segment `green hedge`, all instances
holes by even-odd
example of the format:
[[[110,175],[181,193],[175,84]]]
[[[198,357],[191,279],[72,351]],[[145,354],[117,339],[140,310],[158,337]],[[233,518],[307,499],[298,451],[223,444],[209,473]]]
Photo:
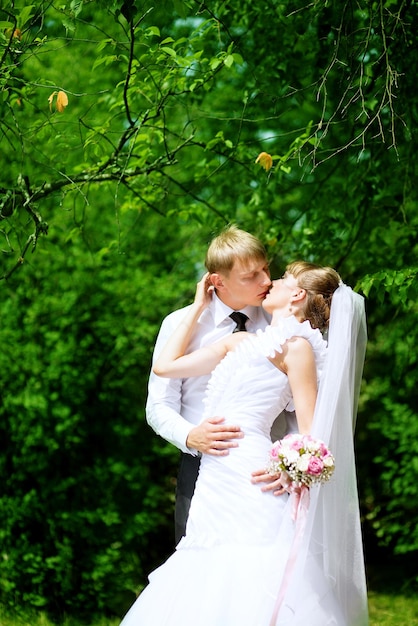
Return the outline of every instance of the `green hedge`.
[[[173,548],[172,512],[177,451],[154,435],[143,417],[152,348],[160,320],[173,299],[171,275],[162,276],[152,253],[152,244],[140,253],[110,254],[98,262],[80,253],[80,248],[70,248],[44,257],[35,267],[21,272],[17,282],[7,284],[1,308],[0,365],[2,396],[0,408],[0,470],[3,478],[0,496],[0,601],[9,605],[32,605],[60,615],[66,612],[90,614],[98,611],[122,614],[146,580],[146,574]],[[182,282],[177,283],[181,298]],[[155,274],[161,274],[156,287]],[[171,263],[168,250],[165,261]]]

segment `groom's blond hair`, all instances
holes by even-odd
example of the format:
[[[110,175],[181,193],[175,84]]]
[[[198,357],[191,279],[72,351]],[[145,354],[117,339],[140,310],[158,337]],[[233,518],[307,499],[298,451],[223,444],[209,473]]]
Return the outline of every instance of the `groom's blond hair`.
[[[206,254],[205,263],[207,270],[211,273],[229,273],[236,262],[245,267],[249,262],[254,260],[263,262],[267,262],[267,254],[264,246],[258,238],[243,230],[234,225],[230,225],[214,238],[210,244]]]

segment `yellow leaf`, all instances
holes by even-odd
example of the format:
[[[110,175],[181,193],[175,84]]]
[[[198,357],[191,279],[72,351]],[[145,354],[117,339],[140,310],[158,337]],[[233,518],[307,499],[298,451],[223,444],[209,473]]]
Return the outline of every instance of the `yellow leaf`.
[[[55,96],[57,96],[56,105],[57,111],[61,113],[62,112],[63,112],[65,108],[68,104],[68,97],[64,91],[55,91],[49,96],[48,101],[50,106],[50,110],[52,110],[52,104]]]
[[[10,28],[9,28],[5,30],[5,34],[7,38],[10,38],[11,36],[20,40],[21,40],[22,36],[22,34],[21,30],[17,28],[13,30]]]
[[[52,110],[52,103],[54,98],[57,93],[56,91],[54,92],[49,96],[48,101],[50,106],[50,110]]]
[[[65,92],[61,91],[59,91],[57,95],[57,99],[56,106],[58,112],[63,112],[65,108],[68,104],[68,98]]]
[[[52,102],[57,94],[57,93],[55,90],[53,94],[52,92],[48,99],[49,105],[49,110],[52,111]]]
[[[255,162],[255,163],[259,163],[261,167],[262,167],[267,171],[268,171],[272,168],[273,162],[271,155],[265,152],[261,152],[258,156]]]

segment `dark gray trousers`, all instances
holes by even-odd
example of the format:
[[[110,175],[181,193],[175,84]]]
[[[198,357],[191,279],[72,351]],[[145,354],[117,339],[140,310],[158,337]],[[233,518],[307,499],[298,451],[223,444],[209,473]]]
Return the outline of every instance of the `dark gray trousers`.
[[[181,457],[180,465],[177,480],[175,510],[175,539],[176,545],[185,534],[186,523],[188,517],[191,499],[194,493],[195,485],[199,470],[200,462],[200,457],[190,455],[183,453]]]

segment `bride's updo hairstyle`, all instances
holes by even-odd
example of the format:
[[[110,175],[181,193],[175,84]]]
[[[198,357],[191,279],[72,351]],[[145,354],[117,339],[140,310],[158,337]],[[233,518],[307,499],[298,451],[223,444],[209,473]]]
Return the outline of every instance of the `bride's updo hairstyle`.
[[[310,263],[301,261],[297,261],[287,265],[286,272],[295,277],[300,288],[306,290],[306,303],[303,309],[303,313],[305,317],[311,324],[313,328],[317,328],[324,332],[328,326],[332,297],[341,280],[339,274],[333,269],[329,267],[323,267]]]

